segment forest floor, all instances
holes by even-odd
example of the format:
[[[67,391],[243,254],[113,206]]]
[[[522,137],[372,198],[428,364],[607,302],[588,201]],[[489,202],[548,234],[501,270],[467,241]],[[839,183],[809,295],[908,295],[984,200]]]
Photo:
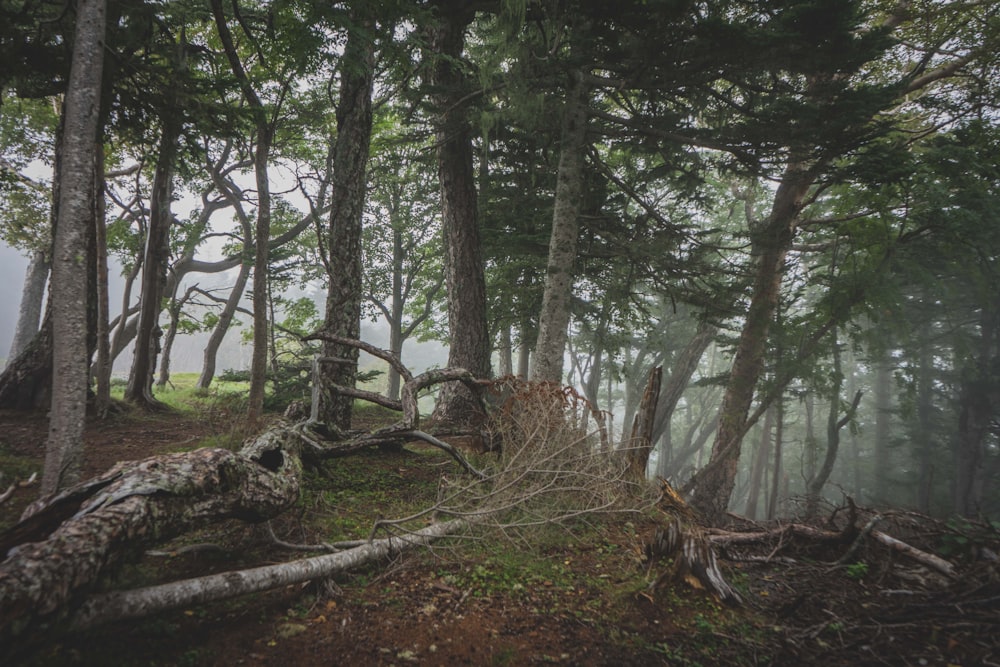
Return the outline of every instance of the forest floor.
[[[725,606],[683,583],[649,588],[668,564],[645,562],[644,547],[656,527],[655,517],[597,519],[534,534],[531,544],[502,540],[450,541],[321,582],[170,612],[143,621],[114,624],[74,636],[62,637],[21,657],[24,665],[432,665],[853,665],[1000,665],[1000,566],[988,556],[997,552],[998,534],[986,524],[948,525],[900,512],[879,527],[921,549],[947,556],[958,568],[959,576],[949,580],[869,540],[851,565],[832,565],[850,545],[812,543],[789,536],[722,552],[722,570],[746,602],[740,607]],[[392,516],[433,500],[440,474],[458,470],[436,450],[409,446],[400,452],[372,451],[332,462],[323,476],[309,475],[299,506],[273,523],[274,532],[286,543],[365,538],[376,515]],[[264,528],[228,522],[177,541],[119,571],[106,585],[119,588],[291,560],[303,554],[277,547]],[[91,421],[86,434],[86,473],[91,476],[119,461],[207,445],[236,446],[232,417],[215,410]],[[0,412],[0,489],[40,468],[46,430],[45,415]],[[37,496],[37,486],[20,489],[0,507],[0,531],[13,524],[24,506]],[[760,530],[767,526],[743,524],[733,529]]]

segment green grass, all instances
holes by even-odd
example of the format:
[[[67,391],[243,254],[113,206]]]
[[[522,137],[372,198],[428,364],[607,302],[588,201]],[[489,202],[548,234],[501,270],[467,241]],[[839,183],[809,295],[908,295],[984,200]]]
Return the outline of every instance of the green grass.
[[[191,373],[173,373],[166,387],[153,386],[153,393],[156,398],[170,407],[181,412],[188,412],[203,409],[207,401],[215,400],[237,400],[247,395],[249,388],[249,382],[228,382],[215,378],[208,390],[202,390],[195,387],[200,373]],[[120,378],[112,381],[112,397],[121,400],[127,383]]]

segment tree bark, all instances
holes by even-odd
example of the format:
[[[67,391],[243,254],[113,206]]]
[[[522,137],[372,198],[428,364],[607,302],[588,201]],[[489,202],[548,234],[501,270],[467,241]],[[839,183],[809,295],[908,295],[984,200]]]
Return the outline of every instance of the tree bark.
[[[52,400],[42,484],[42,493],[50,493],[75,482],[79,477],[82,458],[82,442],[89,382],[89,359],[87,341],[87,312],[89,266],[87,241],[94,218],[95,149],[98,126],[103,61],[106,5],[104,0],[80,0],[78,5],[71,67],[64,107],[61,162],[59,169],[59,187],[52,264]]]
[[[37,250],[32,253],[25,275],[15,332],[8,355],[7,366],[11,365],[16,358],[25,350],[38,331],[44,303],[45,290],[50,268],[50,264],[44,251]]]
[[[214,378],[216,370],[216,363],[218,351],[231,325],[244,293],[251,271],[251,266],[248,262],[240,266],[239,273],[228,298],[211,333],[204,349],[202,369],[196,384],[197,389],[207,390]]]
[[[857,391],[843,417],[840,417],[840,393],[844,383],[840,349],[835,327],[832,333],[832,342],[833,374],[834,384],[832,392],[826,430],[827,442],[824,460],[820,468],[807,484],[806,516],[815,517],[818,513],[820,495],[833,470],[839,450],[840,440],[840,430],[853,419],[861,400],[863,392]]]
[[[469,525],[470,521],[459,519],[431,525],[403,536],[378,539],[357,547],[340,552],[246,570],[228,572],[140,589],[103,594],[90,598],[71,619],[72,628],[78,630],[111,621],[139,618],[170,609],[220,600],[323,578],[372,562],[385,559],[408,549],[427,544],[436,539],[459,532]]]
[[[169,252],[169,233],[172,220],[171,207],[173,196],[173,180],[181,125],[178,108],[164,110],[161,119],[163,124],[152,188],[149,223],[147,231],[142,273],[139,316],[132,363],[124,399],[146,409],[158,409],[163,406],[151,394],[157,356],[160,351],[160,332],[159,323]]]
[[[461,0],[442,0],[436,4],[437,13],[431,31],[432,82],[438,91],[435,102],[437,108],[436,135],[444,247],[445,280],[448,302],[449,349],[448,366],[468,369],[475,377],[489,377],[491,344],[488,333],[485,277],[480,238],[476,183],[473,167],[472,132],[468,119],[468,85],[460,62],[463,56],[465,31],[476,15],[474,8]],[[480,414],[477,402],[471,394],[458,385],[443,386],[433,413],[436,421],[463,423]]]
[[[587,145],[587,116],[589,89],[584,80],[583,72],[573,71],[563,113],[563,123],[551,234],[549,243],[548,258],[532,375],[533,381],[562,382],[564,357],[570,319],[574,277],[573,267],[576,260],[579,229],[579,216],[583,195],[584,161]]]
[[[178,535],[184,531],[229,517],[258,522],[277,515],[297,501],[301,468],[297,435],[284,424],[255,438],[238,453],[222,449],[203,449],[119,464],[105,474],[29,506],[21,522],[3,534],[0,552],[8,557],[0,564],[0,645],[13,647],[14,639],[62,622],[101,576],[135,548]]]
[[[747,315],[738,340],[732,368],[720,412],[720,422],[709,464],[697,473],[688,486],[693,489],[691,504],[712,521],[725,515],[735,482],[745,425],[758,381],[764,367],[764,357],[770,326],[777,310],[784,262],[793,240],[797,218],[803,207],[805,197],[811,187],[812,179],[801,164],[793,162],[787,168],[775,194],[770,214],[760,229],[753,234],[753,247],[756,254],[755,276]]]
[[[631,476],[636,480],[645,481],[647,464],[653,444],[653,438],[654,422],[659,399],[662,380],[662,366],[657,366],[651,370],[638,408],[634,417],[630,437],[627,443],[626,458]]]
[[[765,415],[761,430],[761,439],[757,450],[754,454],[750,477],[750,483],[745,511],[745,516],[751,520],[756,520],[757,515],[760,492],[763,487],[764,474],[769,462],[770,457],[772,434],[772,424],[774,408],[770,408]]]
[[[91,373],[95,381],[95,412],[103,418],[107,413],[111,405],[111,380],[112,367],[110,333],[110,309],[108,285],[108,256],[105,193],[105,156],[103,142],[98,142],[95,148],[96,172],[95,178],[96,214],[94,232],[96,249],[95,284],[97,294],[96,303],[96,351]]]
[[[332,205],[328,235],[329,279],[325,313],[324,330],[332,335],[355,339],[360,337],[361,306],[363,299],[362,270],[362,223],[367,191],[366,174],[372,130],[372,97],[374,81],[375,47],[372,33],[375,21],[354,11],[359,27],[349,32],[341,64],[340,97],[337,108],[337,134],[333,160]],[[316,377],[318,384],[313,419],[342,430],[351,429],[353,397],[333,390],[336,386],[354,388],[357,374],[358,349],[323,341],[323,358],[337,360],[333,363],[321,363]]]

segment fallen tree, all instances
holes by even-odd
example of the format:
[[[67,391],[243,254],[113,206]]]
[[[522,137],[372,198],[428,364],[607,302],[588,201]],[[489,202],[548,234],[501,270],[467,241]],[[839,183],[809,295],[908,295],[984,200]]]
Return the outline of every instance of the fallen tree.
[[[503,397],[499,409],[480,437],[502,444],[485,470],[476,469],[457,448],[421,429],[417,401],[419,391],[442,382],[460,381],[480,393],[490,385],[459,369],[446,369],[413,376],[406,371],[400,420],[386,428],[363,434],[336,434],[333,443],[320,423],[280,421],[236,451],[204,449],[119,464],[104,474],[29,506],[20,522],[0,537],[0,645],[10,651],[67,629],[91,627],[96,624],[320,578],[472,526],[499,529],[508,539],[536,527],[605,512],[646,513],[659,499],[626,452],[609,451],[606,438],[585,432],[579,410],[594,410],[573,391],[543,383],[525,383],[506,378],[497,390]],[[229,517],[255,523],[280,515],[299,499],[302,466],[382,443],[418,440],[446,451],[469,475],[442,479],[437,502],[410,517],[378,521],[367,541],[348,551],[130,591],[97,594],[98,582],[116,567],[154,544]],[[723,598],[731,599],[707,542],[699,539],[697,549],[682,548],[674,558]],[[667,529],[679,545],[696,544],[685,537],[689,529],[678,523]],[[389,537],[376,539],[378,531],[388,531]]]
[[[203,449],[119,464],[106,473],[28,507],[21,521],[0,537],[0,553],[6,557],[0,564],[0,645],[11,647],[15,640],[42,633],[63,623],[106,573],[142,548],[225,518],[260,521],[279,515],[298,499],[301,465],[297,452],[298,440],[283,424],[260,435],[237,453],[222,449]]]

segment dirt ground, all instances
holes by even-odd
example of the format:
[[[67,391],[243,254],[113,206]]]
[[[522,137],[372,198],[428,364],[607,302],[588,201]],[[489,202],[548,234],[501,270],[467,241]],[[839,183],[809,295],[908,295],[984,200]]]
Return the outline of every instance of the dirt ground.
[[[666,565],[641,561],[641,546],[653,526],[611,523],[601,528],[601,543],[571,543],[534,556],[552,562],[553,580],[490,569],[512,545],[469,552],[443,547],[403,555],[396,560],[322,582],[166,613],[145,621],[114,624],[85,634],[56,639],[21,656],[24,665],[514,665],[537,664],[602,665],[1000,665],[1000,565],[995,561],[1000,537],[987,523],[948,525],[901,512],[879,527],[923,550],[948,555],[960,574],[949,579],[873,542],[865,543],[853,564],[833,565],[849,545],[818,544],[790,537],[721,551],[723,571],[745,599],[743,606],[727,607],[682,583],[651,590],[647,586]],[[226,437],[230,426],[213,415],[189,416],[170,414],[143,419],[119,418],[90,424],[86,436],[86,474],[101,472],[117,461],[188,448],[207,436]],[[300,556],[269,545],[261,530],[226,523],[213,534],[222,547],[169,556],[147,556],[135,570],[123,570],[110,585],[128,586],[151,576],[164,580],[288,560]],[[1,470],[0,491],[40,459],[45,437],[44,415],[0,412],[0,459],[18,470]],[[365,464],[391,475],[397,490],[440,473],[405,451],[368,453]],[[0,507],[0,525],[9,526],[37,493],[37,486],[21,489]],[[739,524],[733,529],[758,530],[768,527]],[[294,516],[279,527],[294,532]]]

